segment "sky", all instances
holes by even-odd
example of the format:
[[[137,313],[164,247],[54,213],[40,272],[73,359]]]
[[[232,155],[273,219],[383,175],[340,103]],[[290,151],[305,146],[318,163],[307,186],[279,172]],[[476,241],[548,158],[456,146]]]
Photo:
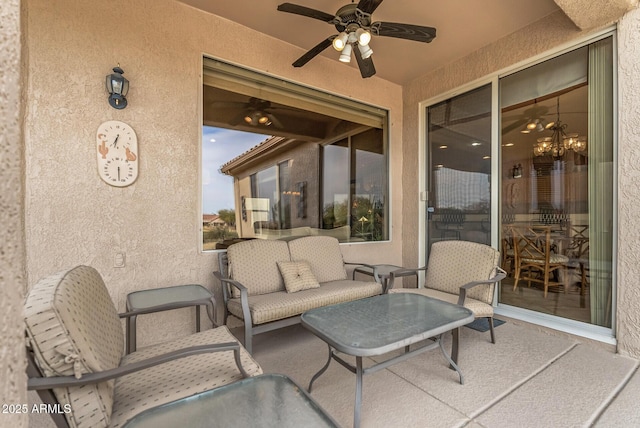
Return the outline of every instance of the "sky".
[[[202,162],[203,204],[203,214],[215,214],[221,209],[234,209],[233,184],[233,178],[219,172],[220,167],[227,162],[270,137],[263,134],[257,134],[204,126],[202,138]]]

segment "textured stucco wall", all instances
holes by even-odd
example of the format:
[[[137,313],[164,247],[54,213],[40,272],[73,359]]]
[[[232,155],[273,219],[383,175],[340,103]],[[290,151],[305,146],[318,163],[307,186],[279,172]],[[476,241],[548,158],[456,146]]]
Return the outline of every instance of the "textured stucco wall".
[[[621,353],[640,358],[640,265],[637,260],[640,253],[640,218],[639,214],[640,182],[640,10],[636,9],[625,16],[620,22],[618,28],[618,120],[619,124],[618,175],[619,179],[618,196],[618,219],[619,233],[617,269],[618,290],[617,295],[617,328],[618,348]]]
[[[139,289],[194,282],[213,288],[217,257],[214,253],[199,253],[201,234],[199,165],[202,53],[224,60],[391,109],[391,145],[401,145],[401,87],[378,78],[362,79],[357,69],[320,57],[298,70],[289,65],[303,50],[171,0],[156,0],[93,2],[78,0],[27,0],[28,12],[29,81],[25,129],[26,149],[26,214],[28,283],[32,284],[43,276],[78,263],[94,265],[103,276],[118,309],[124,310],[126,294]],[[122,120],[129,123],[138,135],[140,171],[137,181],[128,188],[117,188],[106,185],[98,178],[94,145],[97,126],[104,120]],[[193,330],[192,312],[184,310],[139,317],[139,346]],[[401,246],[398,235],[394,242],[372,245],[343,246],[346,259],[400,262]],[[103,79],[118,62],[130,81],[129,107],[118,111],[109,107]],[[392,167],[395,182],[399,182],[401,150],[392,146]],[[396,230],[402,218],[399,191],[391,202]],[[126,268],[113,268],[115,252],[126,252]]]
[[[618,258],[614,261],[617,271],[617,331],[618,351],[636,358],[640,357],[640,269],[637,262],[637,256],[640,252],[640,221],[637,202],[640,195],[640,130],[640,30],[640,12],[634,8],[620,20],[618,28],[619,94],[618,107],[620,132],[618,137],[619,167],[618,240]],[[419,209],[418,194],[418,167],[418,103],[542,54],[557,46],[569,44],[572,40],[586,37],[590,31],[580,31],[564,13],[559,11],[543,20],[539,21],[439,70],[414,80],[403,88],[403,133],[405,141],[403,148],[403,252],[405,265],[421,264],[415,251],[420,241],[418,219],[411,215]],[[599,19],[595,16],[588,0],[583,0],[584,12],[591,19],[590,27],[608,24],[613,19],[607,10]]]
[[[23,160],[23,147],[21,127],[23,107],[20,94],[24,73],[22,61],[22,53],[21,2],[17,0],[4,0],[0,4],[0,102],[0,226],[0,297],[0,404],[20,404],[27,403],[25,368],[26,368],[22,314],[22,304],[26,287],[23,216],[23,184],[22,180]],[[24,427],[28,425],[27,415],[15,414],[0,414],[0,426]]]
[[[594,27],[612,23],[618,20],[622,15],[636,6],[638,2],[637,0],[600,0],[596,1],[574,0],[554,0],[556,4],[560,7],[575,24],[579,28],[583,30],[587,30]]]

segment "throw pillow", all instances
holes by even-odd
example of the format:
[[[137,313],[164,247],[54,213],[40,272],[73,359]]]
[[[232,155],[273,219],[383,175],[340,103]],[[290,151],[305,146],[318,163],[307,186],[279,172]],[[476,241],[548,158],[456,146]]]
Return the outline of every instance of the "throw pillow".
[[[299,261],[298,262],[288,261],[279,261],[277,263],[285,284],[285,287],[288,293],[292,293],[306,289],[319,288],[320,285],[312,272],[308,263]]]

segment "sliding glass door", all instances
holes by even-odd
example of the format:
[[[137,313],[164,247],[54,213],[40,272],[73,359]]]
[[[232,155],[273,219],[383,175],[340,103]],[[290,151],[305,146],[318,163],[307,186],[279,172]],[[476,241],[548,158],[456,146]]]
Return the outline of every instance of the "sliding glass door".
[[[604,327],[611,327],[612,302],[613,170],[613,104],[612,41],[609,37],[500,79],[501,131],[501,250],[503,254],[503,267],[510,273],[500,289],[500,303]],[[538,249],[534,254],[527,240],[535,238]]]
[[[427,261],[430,246],[436,241],[456,239],[485,243],[497,242],[502,257],[501,265],[509,274],[498,289],[499,306],[524,314],[541,314],[551,320],[559,318],[611,329],[613,321],[613,258],[615,229],[614,206],[614,60],[613,37],[609,36],[510,74],[496,77],[491,83],[426,107],[426,222],[425,253]],[[492,109],[498,108],[499,119],[492,123]],[[491,162],[492,146],[498,155],[497,162]],[[491,193],[492,181],[499,192]],[[499,226],[492,231],[491,224]]]
[[[433,242],[442,240],[459,239],[488,244],[491,242],[490,213],[491,194],[490,190],[491,176],[491,85],[486,85],[469,92],[444,101],[427,108],[427,187],[428,191],[427,212],[427,252]]]

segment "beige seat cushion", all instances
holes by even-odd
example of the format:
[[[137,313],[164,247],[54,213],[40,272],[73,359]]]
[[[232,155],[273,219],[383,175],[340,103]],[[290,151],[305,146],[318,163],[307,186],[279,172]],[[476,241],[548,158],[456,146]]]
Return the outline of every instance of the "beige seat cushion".
[[[289,249],[292,261],[305,261],[309,264],[314,275],[320,283],[347,279],[347,274],[338,239],[328,236],[310,236],[293,240],[289,242]]]
[[[415,289],[401,288],[395,289],[395,288],[388,291],[391,293],[410,293],[419,294],[456,304],[458,301],[458,295],[427,288]],[[493,307],[486,303],[467,297],[464,306],[473,312],[476,318],[487,317],[492,317],[494,313]]]
[[[278,268],[277,261],[290,261],[289,249],[286,241],[270,240],[251,240],[230,245],[227,251],[230,278],[235,280],[247,287],[249,296],[271,293],[285,290],[283,279]],[[232,297],[239,297],[239,290],[232,288]]]
[[[163,364],[119,378],[116,382],[113,412],[110,426],[115,428],[121,426],[134,416],[142,411],[174,400],[192,395],[240,380],[242,376],[236,365],[232,351],[194,355]],[[230,333],[226,326],[223,326],[168,342],[150,346],[123,357],[121,364],[129,364],[186,347],[215,343],[237,342],[236,338]],[[242,346],[241,348],[241,360],[243,367],[250,376],[261,374],[262,370],[258,364]]]
[[[373,296],[381,294],[382,290],[381,284],[374,282],[340,280],[321,284],[319,288],[305,290],[295,293],[279,292],[249,297],[249,307],[253,324],[255,325],[299,315],[308,310],[314,308]],[[230,313],[239,318],[243,318],[240,299],[230,299],[228,303],[228,309]]]
[[[460,286],[473,281],[478,281],[491,278],[494,274],[494,270],[499,261],[500,252],[491,247],[486,245],[468,241],[451,240],[437,242],[432,245],[429,257],[425,281],[425,287],[453,294],[458,295]],[[490,304],[494,301],[494,284],[488,284],[474,287],[468,291],[467,298],[472,298]]]
[[[78,266],[71,269],[59,272],[41,280],[30,290],[25,303],[25,321],[27,334],[34,351],[35,360],[45,376],[72,376],[112,369],[118,366],[124,351],[124,339],[121,321],[100,275],[93,267]],[[71,427],[103,427],[108,425],[113,403],[114,380],[98,384],[67,388],[55,388],[54,394],[61,405],[71,405],[71,412],[66,416]]]
[[[237,342],[225,326],[143,349],[124,357],[124,339],[122,323],[99,273],[92,267],[78,266],[43,279],[32,287],[25,302],[25,324],[36,362],[45,376],[73,376],[80,377],[84,374],[112,369],[122,364],[130,363],[189,346],[226,342]],[[235,364],[232,350],[192,356],[177,360],[96,385],[53,389],[60,405],[71,405],[71,412],[65,415],[70,426],[84,428],[119,426],[144,409],[210,389],[240,379],[241,375]],[[241,347],[243,367],[250,375],[261,374],[261,369],[245,350]]]

